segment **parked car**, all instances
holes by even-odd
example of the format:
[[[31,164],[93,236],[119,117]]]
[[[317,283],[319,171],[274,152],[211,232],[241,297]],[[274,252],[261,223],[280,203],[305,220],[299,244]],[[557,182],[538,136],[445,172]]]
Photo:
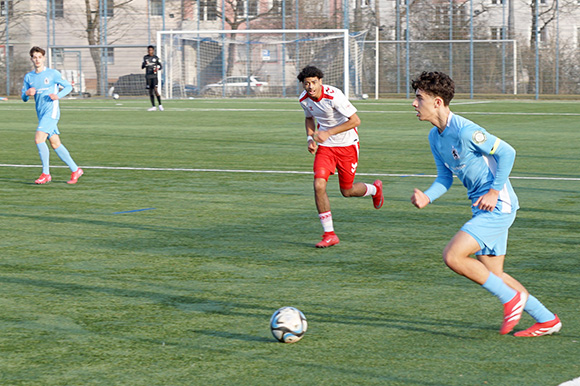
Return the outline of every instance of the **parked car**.
[[[220,96],[224,95],[229,97],[234,96],[242,96],[247,95],[249,90],[250,95],[258,95],[263,93],[267,90],[268,82],[261,81],[254,76],[230,76],[216,83],[209,84],[203,87],[200,94],[207,96]]]
[[[172,98],[176,99],[183,98],[189,98],[194,97],[199,95],[199,90],[197,86],[188,84],[183,85],[179,83],[174,83],[172,87]]]
[[[110,91],[111,95],[113,92],[122,96],[138,96],[147,95],[148,93],[146,89],[145,74],[129,74],[119,77],[118,79],[113,85],[114,90]]]

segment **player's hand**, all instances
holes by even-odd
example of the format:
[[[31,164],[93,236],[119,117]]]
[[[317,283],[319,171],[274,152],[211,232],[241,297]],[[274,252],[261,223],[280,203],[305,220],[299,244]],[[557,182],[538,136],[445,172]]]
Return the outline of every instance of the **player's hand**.
[[[316,142],[321,143],[325,142],[329,137],[331,135],[326,131],[316,131],[313,136],[313,138]]]
[[[315,154],[316,150],[317,150],[318,144],[313,140],[309,140],[308,143],[308,150],[311,154]]]
[[[36,89],[33,87],[29,88],[25,93],[25,95],[30,96],[34,96],[36,93]]]
[[[53,100],[58,100],[59,98],[57,94],[49,94],[49,96],[51,99],[51,100],[55,101]]]
[[[412,204],[418,208],[421,209],[428,205],[430,201],[429,197],[423,192],[419,189],[415,188],[413,193],[410,199]]]
[[[493,211],[497,204],[499,193],[499,191],[494,189],[490,189],[487,193],[479,197],[473,205],[474,207],[478,207],[479,209],[489,211]]]

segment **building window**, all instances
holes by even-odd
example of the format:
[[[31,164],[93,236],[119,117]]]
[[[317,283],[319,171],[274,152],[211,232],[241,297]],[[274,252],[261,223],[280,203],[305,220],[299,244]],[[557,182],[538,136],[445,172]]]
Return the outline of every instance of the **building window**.
[[[538,32],[538,44],[541,46],[546,46],[548,43],[548,37],[547,28],[545,28]]]
[[[51,9],[51,12],[54,12],[54,17],[57,18],[63,18],[64,16],[64,0],[52,0],[51,2],[51,6],[55,7]]]
[[[199,11],[199,15],[201,21],[212,21],[217,19],[217,0],[200,0],[199,5],[200,9]]]
[[[287,16],[291,15],[295,13],[294,2],[292,1],[287,0],[284,4],[284,2],[280,1],[277,3],[277,7],[276,9],[279,14],[282,15],[283,7],[283,5],[285,5],[285,15]]]
[[[259,5],[259,0],[238,0],[238,4],[237,4],[239,12],[239,14],[250,17],[254,17],[258,15]],[[247,10],[246,8],[247,5]]]
[[[11,17],[12,17],[14,13],[13,8],[13,1],[11,0],[4,0],[0,1],[0,16],[6,17],[6,10],[8,6],[8,12],[9,12],[8,16]]]
[[[57,66],[61,66],[64,65],[65,54],[63,48],[53,48],[52,51],[52,61],[53,65]]]
[[[502,33],[503,27],[491,27],[491,39],[500,40],[503,38]]]
[[[103,51],[104,59],[108,65],[109,64],[114,65],[114,48],[109,47],[107,48],[103,48],[104,52]]]
[[[449,7],[446,5],[442,6],[439,5],[435,6],[435,11],[433,15],[434,19],[434,22],[436,26],[445,26],[449,24]]]
[[[162,0],[151,0],[149,1],[150,7],[150,15],[153,16],[163,16],[163,9]]]
[[[114,0],[107,0],[106,5],[106,9],[107,17],[113,17],[114,15]]]
[[[257,16],[259,13],[259,0],[246,0],[247,2],[248,9],[247,10],[248,16]]]

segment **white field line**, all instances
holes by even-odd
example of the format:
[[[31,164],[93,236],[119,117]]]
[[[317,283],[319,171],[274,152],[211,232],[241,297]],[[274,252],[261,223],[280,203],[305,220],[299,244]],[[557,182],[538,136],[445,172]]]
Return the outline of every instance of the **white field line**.
[[[245,111],[250,112],[289,112],[302,113],[302,110],[294,108],[274,108],[270,109],[256,108],[231,108],[209,107],[175,107],[177,108],[166,107],[164,114],[171,112],[209,112],[213,111],[220,112],[241,112]],[[488,112],[466,111],[455,110],[457,114],[471,115],[485,115],[514,116],[580,116],[580,113],[562,113],[540,112]],[[65,105],[61,105],[61,110],[66,111],[108,111],[112,112],[121,110],[124,111],[144,111],[144,108],[140,106],[124,106],[123,103],[117,103],[115,107],[101,107],[97,106],[77,107],[68,107]],[[416,114],[409,103],[409,110],[378,111],[359,109],[357,112],[367,114]],[[20,107],[15,107],[11,106],[10,111],[29,111],[30,109],[24,106]],[[457,103],[454,105],[481,104],[490,102],[464,102],[462,103]],[[127,103],[132,105],[134,101]],[[204,105],[209,101],[203,101]],[[384,106],[389,104],[380,104]]]
[[[240,169],[213,169],[191,168],[163,168],[141,167],[123,167],[101,166],[82,166],[83,169],[118,170],[149,171],[166,171],[189,172],[202,172],[225,173],[247,173],[270,174],[293,174],[310,175],[314,172],[308,171],[260,170]],[[403,174],[381,173],[357,173],[357,175],[364,176],[404,177],[421,177],[436,178],[436,175],[424,174]],[[580,178],[564,177],[534,177],[510,176],[510,179],[532,180],[555,181],[580,181]],[[40,165],[28,165],[6,164],[0,164],[0,167],[33,168],[40,168]],[[51,168],[69,168],[60,164],[59,166],[51,166]]]

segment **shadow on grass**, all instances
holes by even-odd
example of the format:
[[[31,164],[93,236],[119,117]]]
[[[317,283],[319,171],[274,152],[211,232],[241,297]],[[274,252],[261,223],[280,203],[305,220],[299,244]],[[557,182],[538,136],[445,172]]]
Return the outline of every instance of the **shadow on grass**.
[[[54,289],[79,297],[84,292],[93,292],[105,294],[112,296],[148,299],[165,306],[177,308],[185,312],[191,311],[218,314],[233,317],[254,317],[258,319],[267,319],[270,315],[272,310],[261,306],[244,304],[237,302],[227,302],[189,296],[181,296],[149,291],[123,289],[79,284],[61,283],[35,279],[13,278],[0,276],[0,283],[15,284]],[[308,317],[310,321],[322,320],[326,323],[334,323],[355,326],[365,325],[373,327],[415,332],[424,334],[470,340],[475,340],[479,338],[460,333],[459,331],[467,331],[475,329],[493,330],[492,326],[486,327],[482,326],[476,327],[471,323],[454,320],[445,321],[420,319],[413,315],[394,317],[390,315],[364,316],[362,311],[355,316],[350,316],[322,313],[309,312]],[[242,339],[255,341],[266,342],[271,340],[258,337],[248,337],[244,334],[237,334],[223,331],[201,330],[200,333],[238,340]],[[246,311],[235,311],[236,307]],[[451,332],[445,330],[456,330],[457,332]]]
[[[272,337],[254,336],[246,334],[228,332],[224,331],[210,330],[193,330],[194,333],[196,333],[208,336],[236,340],[245,341],[249,341],[265,343],[273,343],[280,344]]]

